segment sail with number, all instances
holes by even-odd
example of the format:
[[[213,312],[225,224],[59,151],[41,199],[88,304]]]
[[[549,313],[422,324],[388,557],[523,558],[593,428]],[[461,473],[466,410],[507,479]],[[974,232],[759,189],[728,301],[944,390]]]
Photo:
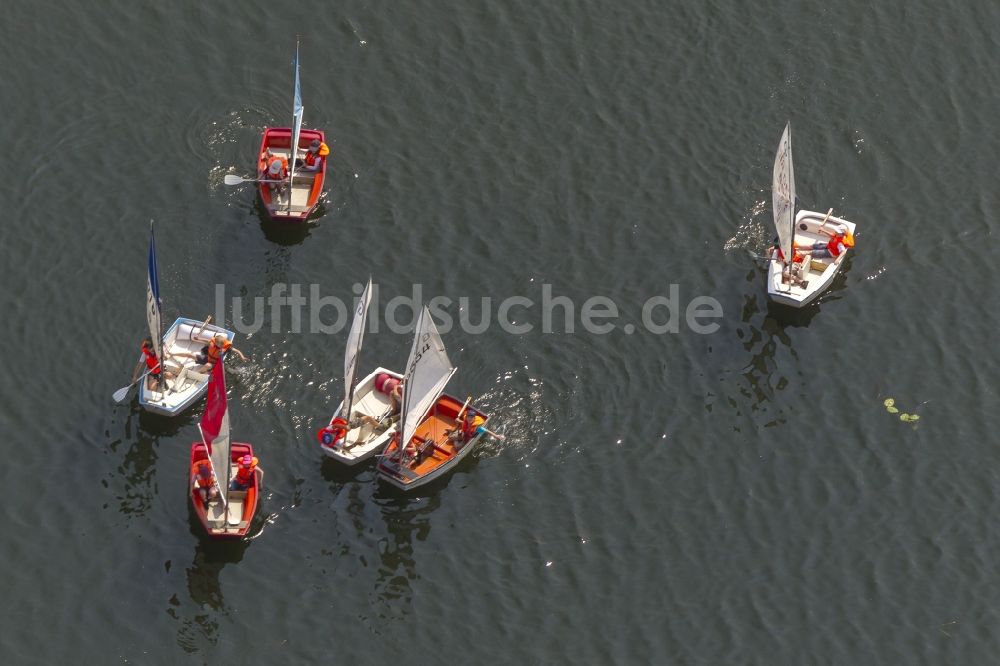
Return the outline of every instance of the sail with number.
[[[162,339],[161,324],[161,302],[159,288],[157,263],[156,259],[155,238],[151,221],[148,260],[147,297],[146,309],[148,326],[154,352],[162,364],[163,358],[161,354]]]
[[[345,396],[342,418],[349,421],[354,395],[355,385],[359,356],[362,348],[368,310],[372,299],[372,283],[370,277],[367,285],[357,304],[351,329],[346,343],[344,365]]]
[[[423,306],[418,318],[413,345],[408,361],[404,381],[403,400],[401,416],[399,455],[402,456],[408,442],[412,439],[418,426],[425,416],[436,402],[456,369],[449,360],[443,343],[427,307]]]
[[[773,171],[772,196],[772,207],[775,225],[782,254],[786,262],[791,260],[793,255],[795,204],[795,192],[791,145],[790,140],[790,123],[787,123],[781,138],[776,154]]]
[[[210,463],[220,487],[220,496],[225,504],[230,480],[231,443],[223,358],[220,358],[214,365],[208,386],[206,406],[199,425],[208,450]]]
[[[293,122],[290,151],[289,166],[289,183],[292,185],[295,172],[295,163],[302,123],[304,109],[302,103],[299,68],[299,46],[297,42],[293,63],[294,75],[293,110]],[[288,207],[291,211],[291,197],[290,195]]]

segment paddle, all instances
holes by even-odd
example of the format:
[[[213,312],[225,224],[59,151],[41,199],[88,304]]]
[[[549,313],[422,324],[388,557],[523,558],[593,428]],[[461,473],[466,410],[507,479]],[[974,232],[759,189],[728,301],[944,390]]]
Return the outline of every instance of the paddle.
[[[197,335],[201,335],[204,331],[205,327],[209,324],[212,319],[212,315],[209,315],[206,319],[201,325],[196,333],[192,332],[191,337],[192,342]]]
[[[269,183],[278,184],[287,183],[287,180],[272,180],[268,179],[246,178],[233,174],[229,174],[224,177],[224,183],[229,186],[238,185],[246,182],[257,183]]]
[[[121,403],[128,394],[131,388],[148,375],[151,369],[147,369],[142,375],[130,384],[115,391],[112,397],[115,403]]]
[[[818,230],[818,231],[823,229],[832,214],[834,208],[830,208],[827,213],[822,222]]]

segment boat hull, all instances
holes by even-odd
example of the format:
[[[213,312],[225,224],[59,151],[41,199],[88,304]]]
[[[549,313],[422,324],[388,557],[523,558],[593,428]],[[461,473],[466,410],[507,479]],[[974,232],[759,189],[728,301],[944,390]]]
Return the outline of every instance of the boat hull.
[[[253,474],[253,485],[245,491],[229,491],[230,497],[228,509],[225,513],[215,508],[219,504],[218,500],[206,507],[195,487],[194,483],[195,465],[208,458],[207,448],[203,442],[194,442],[191,448],[190,470],[188,479],[189,495],[193,508],[208,537],[212,539],[229,540],[242,538],[247,535],[258,507],[261,487],[259,474]],[[254,455],[251,444],[234,442],[231,445],[231,476],[234,478],[238,460],[245,455]]]
[[[795,284],[791,285],[783,283],[782,274],[784,266],[773,254],[768,263],[767,289],[769,298],[774,302],[794,308],[801,308],[810,304],[830,286],[852,248],[848,248],[844,253],[832,260],[809,260],[808,269],[803,276],[806,281],[805,287]],[[829,239],[817,231],[826,215],[818,212],[802,210],[796,215],[794,244],[802,246]],[[839,227],[854,235],[856,224],[840,218],[831,216],[827,222],[826,228],[831,229]]]
[[[329,156],[326,156],[318,173],[296,171],[290,192],[277,201],[273,200],[269,184],[265,183],[258,183],[258,192],[267,214],[272,221],[295,223],[304,222],[315,209],[323,189]],[[293,157],[290,149],[292,129],[288,128],[266,128],[263,134],[257,162],[257,177],[261,179],[266,178],[264,163],[264,158],[266,151],[281,155],[288,159],[291,167]],[[322,131],[302,129],[299,136],[298,149],[304,152],[315,138],[324,142],[325,136]]]
[[[368,460],[384,447],[397,430],[396,424],[377,435],[369,425],[351,430],[346,435],[347,446],[332,446],[319,442],[320,450],[327,456],[343,464],[352,466]],[[389,397],[375,389],[375,380],[378,375],[384,373],[401,380],[402,375],[394,371],[379,367],[358,383],[355,393],[355,399],[352,409],[352,414],[364,414],[378,420],[391,405]],[[330,420],[340,415],[343,405],[341,401]]]
[[[166,380],[167,390],[162,392],[148,389],[146,380],[140,381],[138,395],[140,407],[149,412],[166,416],[174,416],[183,412],[205,395],[208,385],[208,373],[196,373],[191,370],[199,365],[192,359],[171,359],[171,353],[198,353],[208,342],[211,337],[217,334],[223,334],[231,343],[235,337],[235,332],[213,325],[207,325],[202,332],[202,322],[187,318],[181,317],[168,329],[163,339],[163,367],[178,374],[184,369],[183,377],[173,380]]]
[[[456,427],[459,423],[454,419],[464,403],[451,395],[442,395],[432,409],[418,427],[413,440],[433,441],[429,455],[424,459],[410,465],[400,465],[393,455],[397,450],[398,443],[395,439],[389,442],[377,468],[379,479],[404,491],[409,491],[432,482],[448,474],[472,451],[482,438],[482,434],[476,436],[457,449],[448,441],[444,431]],[[484,418],[484,427],[490,418],[475,406],[468,406]]]

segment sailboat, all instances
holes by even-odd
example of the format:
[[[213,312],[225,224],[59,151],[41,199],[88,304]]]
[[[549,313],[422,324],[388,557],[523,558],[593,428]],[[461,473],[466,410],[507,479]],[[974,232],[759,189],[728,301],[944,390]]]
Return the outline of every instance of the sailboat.
[[[408,361],[405,377],[399,435],[391,439],[382,455],[377,470],[381,479],[403,490],[410,490],[430,482],[448,473],[469,453],[483,436],[482,428],[468,441],[450,439],[447,432],[461,427],[461,419],[466,410],[474,410],[479,418],[477,425],[486,424],[488,416],[476,408],[449,395],[443,394],[443,390],[457,369],[450,363],[442,341],[428,309],[424,306],[418,318],[414,341]]]
[[[384,447],[389,438],[396,433],[396,416],[393,412],[391,398],[385,389],[387,377],[397,381],[403,379],[399,373],[379,367],[357,384],[356,380],[359,358],[362,346],[368,311],[372,297],[372,283],[370,278],[358,302],[345,350],[344,367],[345,397],[334,413],[329,424],[317,433],[317,439],[324,454],[347,465],[354,465],[368,459]],[[356,427],[348,427],[351,422],[355,423]]]
[[[208,374],[196,371],[198,365],[193,358],[216,334],[223,334],[230,342],[234,339],[235,333],[217,326],[182,317],[178,318],[164,335],[161,326],[162,303],[160,295],[154,230],[151,222],[148,258],[147,291],[146,313],[150,339],[153,343],[153,349],[165,371],[161,380],[151,389],[145,379],[139,383],[139,404],[146,411],[168,416],[179,414],[199,399],[207,391]]]
[[[220,359],[212,368],[208,399],[199,426],[203,440],[192,444],[190,458],[189,493],[194,510],[209,537],[219,539],[242,537],[246,535],[257,509],[261,485],[261,474],[253,473],[251,486],[244,490],[234,490],[230,488],[231,480],[236,473],[238,461],[246,455],[254,456],[251,444],[231,442],[225,380],[224,359]],[[218,494],[206,503],[199,490],[198,480],[206,463],[214,477]]]
[[[832,209],[826,214],[804,210],[795,213],[795,189],[789,124],[788,122],[780,139],[773,168],[772,197],[772,210],[779,243],[769,258],[767,285],[769,299],[798,309],[810,303],[829,286],[840,269],[853,243],[856,224],[832,215]],[[851,239],[848,249],[835,258],[802,256],[795,249],[828,243],[832,234],[843,234]]]
[[[303,108],[300,81],[299,48],[297,43],[293,62],[294,82],[292,128],[265,128],[258,157],[257,176],[259,180],[267,180],[266,161],[268,155],[277,155],[287,159],[289,172],[288,183],[279,197],[273,197],[268,182],[261,182],[258,186],[261,199],[271,220],[282,222],[304,222],[316,206],[323,189],[327,166],[325,158],[317,172],[296,172],[295,159],[300,152],[307,149],[313,140],[325,141],[323,131],[302,129]]]

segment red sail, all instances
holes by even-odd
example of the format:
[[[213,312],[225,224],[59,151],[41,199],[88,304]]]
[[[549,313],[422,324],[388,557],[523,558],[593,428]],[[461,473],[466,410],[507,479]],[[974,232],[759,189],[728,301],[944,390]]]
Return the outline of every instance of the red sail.
[[[226,390],[223,359],[221,357],[214,365],[208,386],[206,406],[200,422],[203,435],[211,452],[211,444],[220,434],[227,408]]]

